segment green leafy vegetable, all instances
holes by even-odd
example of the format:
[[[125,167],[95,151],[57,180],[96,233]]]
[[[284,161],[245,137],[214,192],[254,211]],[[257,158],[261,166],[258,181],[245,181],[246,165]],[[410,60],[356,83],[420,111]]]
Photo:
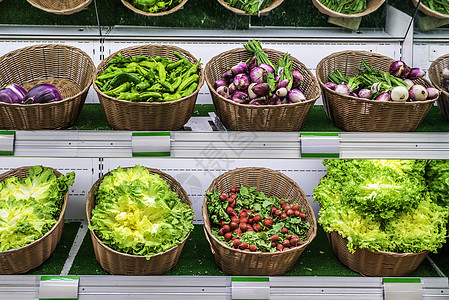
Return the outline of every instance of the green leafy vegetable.
[[[258,14],[260,10],[262,10],[266,8],[272,4],[274,0],[225,0],[226,3],[232,7],[245,11],[247,14],[254,15]]]
[[[320,202],[321,206],[319,222],[327,232],[335,231],[344,237],[348,239],[348,250],[353,251],[357,248],[364,248],[375,251],[404,252],[418,252],[426,250],[436,252],[445,241],[448,216],[447,210],[431,201],[424,178],[427,161],[423,160],[326,160],[322,163],[328,166],[328,172],[314,191],[314,200]]]
[[[40,238],[54,226],[59,217],[62,207],[64,197],[69,187],[74,181],[75,173],[73,172],[64,176],[57,177],[50,168],[43,168],[39,166],[34,166],[29,169],[29,176],[24,178],[10,177],[0,183],[0,251],[4,251],[19,248],[28,244]]]
[[[171,189],[170,185],[157,174],[150,174],[146,168],[139,166],[126,169],[118,168],[104,178],[96,193],[96,205],[92,212],[90,229],[94,231],[103,242],[115,250],[129,254],[149,256],[165,251],[180,243],[193,228],[193,210],[179,199],[178,195]]]
[[[319,0],[323,5],[336,12],[344,14],[355,14],[360,13],[366,10],[366,0]]]
[[[437,203],[444,206],[449,206],[449,160],[430,160],[427,166],[426,171],[426,179],[430,194],[432,200]]]

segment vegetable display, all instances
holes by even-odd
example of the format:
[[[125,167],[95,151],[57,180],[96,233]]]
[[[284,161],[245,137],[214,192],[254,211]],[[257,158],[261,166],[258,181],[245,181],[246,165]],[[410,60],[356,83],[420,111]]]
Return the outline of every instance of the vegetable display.
[[[183,1],[181,0],[125,0],[134,6],[135,7],[145,12],[152,13],[158,13],[170,10],[178,5]]]
[[[31,88],[28,92],[21,86],[17,84],[11,84],[6,86],[0,90],[0,102],[3,102],[13,104],[28,104],[49,103],[64,100],[58,89],[54,86],[50,84],[39,84]]]
[[[58,177],[54,174],[52,169],[38,166],[34,166],[29,169],[29,176],[22,178],[12,176],[0,183],[0,252],[22,247],[42,237],[56,224],[61,212],[64,197],[68,189],[74,182],[75,174],[74,172]]]
[[[426,72],[419,68],[411,68],[402,61],[395,61],[390,65],[389,72],[376,70],[364,60],[362,59],[363,68],[357,68],[360,73],[350,77],[345,76],[340,70],[336,70],[328,75],[328,81],[325,86],[341,95],[368,99],[380,101],[405,102],[430,100],[435,99],[440,95],[438,89],[431,87],[427,88],[422,85],[413,83],[412,81],[426,76]]]
[[[321,206],[319,222],[327,233],[335,231],[348,240],[348,249],[353,253],[357,247],[375,251],[382,251],[404,253],[415,253],[427,250],[434,252],[444,244],[447,235],[446,226],[448,219],[448,212],[446,208],[432,201],[428,191],[425,178],[427,161],[423,160],[344,160],[324,160],[323,164],[327,165],[327,175],[320,180],[320,185],[314,189],[314,199],[319,202]]]
[[[252,15],[256,15],[262,10],[270,6],[273,2],[273,0],[225,0],[225,3],[232,7],[245,11],[248,14]]]
[[[433,10],[443,14],[449,14],[449,2],[444,0],[422,0],[422,4],[428,7]]]
[[[348,0],[344,1],[338,0],[319,0],[323,5],[332,10],[338,13],[345,14],[355,14],[360,13],[366,10],[366,0]]]
[[[242,251],[253,252],[276,252],[289,250],[305,243],[307,233],[310,227],[310,223],[306,219],[306,214],[299,205],[286,199],[282,199],[275,197],[268,197],[262,192],[257,192],[257,187],[248,187],[241,186],[231,188],[228,193],[219,193],[215,190],[206,194],[208,198],[207,203],[208,214],[212,224],[211,231],[219,240],[229,246]]]
[[[105,94],[120,100],[124,100],[138,102],[164,102],[177,100],[190,95],[197,89],[199,81],[200,63],[191,64],[189,60],[176,51],[172,53],[179,59],[176,61],[158,56],[153,58],[141,55],[130,57],[123,57],[119,52],[115,57],[108,61],[107,68],[96,78],[95,82],[101,91]]]
[[[168,183],[157,174],[150,174],[147,168],[138,165],[132,168],[123,169],[119,167],[104,178],[96,192],[96,204],[92,211],[90,229],[94,231],[101,241],[113,249],[124,253],[149,257],[154,254],[163,252],[181,243],[184,238],[193,228],[193,210],[186,204],[181,201],[177,193],[173,191]]]
[[[449,207],[449,160],[430,160],[427,165],[425,177],[432,201],[440,205],[444,206]]]
[[[244,47],[252,56],[245,62],[240,62],[236,65],[226,70],[222,75],[222,79],[215,81],[214,87],[218,94],[239,104],[264,105],[273,105],[288,104],[306,101],[307,100],[303,93],[299,90],[299,86],[304,77],[298,70],[292,70],[292,60],[289,53],[287,53],[273,64],[263,50],[260,42],[255,40],[250,40]]]

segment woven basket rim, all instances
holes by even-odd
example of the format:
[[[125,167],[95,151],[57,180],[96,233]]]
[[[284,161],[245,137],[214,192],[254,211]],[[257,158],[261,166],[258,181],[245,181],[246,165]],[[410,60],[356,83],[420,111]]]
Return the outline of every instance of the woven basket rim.
[[[120,255],[125,257],[141,259],[143,258],[146,259],[147,257],[143,255],[137,255],[129,254],[122,252],[118,251],[103,243],[100,239],[95,233],[96,232],[89,228],[90,232],[97,242],[109,251],[115,254]],[[160,256],[164,254],[167,254],[175,250],[182,245],[183,245],[190,235],[191,232],[188,232],[181,242],[168,249],[163,252],[156,253],[149,256],[150,260],[153,257]],[[144,167],[150,171],[150,174],[155,174],[159,175],[162,174],[167,177],[174,182],[178,183],[181,190],[185,192],[184,188],[169,174],[154,168]],[[88,193],[94,195],[94,186],[101,183],[105,176],[109,175],[111,172],[116,170],[116,168],[106,173],[93,184]],[[89,226],[91,225],[91,221],[89,216],[91,216],[91,211],[88,210],[87,201],[86,202],[86,214],[88,225]],[[186,199],[190,208],[192,208],[192,204],[191,200],[187,197]],[[133,167],[119,167],[125,169],[131,168]],[[95,197],[94,200],[94,205],[92,206],[92,210],[95,206]]]
[[[94,90],[98,93],[103,97],[109,100],[117,103],[137,105],[145,106],[158,105],[166,105],[168,106],[186,100],[191,96],[199,92],[205,80],[204,72],[200,62],[199,70],[199,80],[198,85],[196,89],[193,93],[189,95],[173,101],[161,102],[133,102],[125,100],[120,100],[105,94],[100,90],[95,82],[96,79],[102,71],[100,68],[104,65],[110,60],[118,53],[123,51],[127,51],[143,47],[148,48],[148,47],[155,48],[166,48],[171,49],[174,51],[181,51],[188,54],[190,56],[195,59],[196,62],[199,62],[190,52],[182,48],[176,46],[161,44],[148,44],[144,45],[140,45],[127,47],[119,50],[113,53],[103,60],[97,67],[95,71],[95,75],[93,77],[93,84]]]
[[[250,109],[260,109],[289,107],[298,106],[304,105],[309,103],[314,102],[319,98],[321,94],[321,90],[317,81],[314,85],[319,88],[318,89],[316,96],[310,99],[296,103],[275,105],[261,105],[241,104],[226,98],[218,94],[213,87],[213,83],[208,80],[210,79],[206,77],[205,80],[209,88],[209,90],[217,96],[222,100],[233,105],[243,107]],[[217,55],[210,59],[206,65],[205,70],[210,68],[210,66],[217,58],[235,53],[241,52],[247,50],[244,48],[236,48],[221,53]],[[313,78],[317,78],[302,62],[295,58],[296,57],[291,56],[291,59],[294,60],[298,64],[303,66],[305,71]],[[264,52],[270,52],[279,54],[283,55],[286,53],[278,50],[267,48],[263,48]]]
[[[412,0],[413,3],[415,7],[419,4],[418,8],[421,12],[429,16],[435,17],[440,19],[444,19],[449,18],[449,16],[448,14],[444,14],[436,11],[423,4],[422,1],[420,4],[419,1],[420,0]]]
[[[64,221],[66,206],[67,208],[68,196],[69,192],[68,190],[64,196],[63,201],[61,208],[61,211],[58,218],[56,222],[48,232],[38,239],[30,243],[19,248],[13,249],[8,250],[0,252],[0,255],[8,253],[12,253],[14,252],[26,250],[26,249],[31,247],[40,242],[45,238],[51,234],[56,230],[57,225]],[[24,170],[28,171],[32,166],[23,166],[21,167],[15,168],[1,174],[2,175],[4,175],[8,173],[12,173],[19,170]],[[49,169],[53,170],[54,174],[58,177],[63,176],[63,174],[53,168],[40,165],[39,164],[40,167]]]
[[[204,220],[203,227],[205,231],[214,241],[218,243],[223,247],[234,252],[238,252],[240,254],[248,255],[253,255],[274,256],[283,255],[296,251],[300,251],[311,243],[316,236],[317,230],[317,224],[316,219],[309,201],[311,217],[315,220],[314,225],[309,228],[309,230],[311,233],[309,237],[303,244],[294,248],[279,252],[249,252],[237,249],[235,249],[220,241],[212,234],[210,226],[208,226]],[[303,192],[305,198],[308,202],[308,199],[305,194],[296,182],[281,172],[269,168],[259,167],[244,167],[242,168],[237,168],[223,173],[214,179],[206,191],[213,192],[215,184],[218,181],[223,177],[227,176],[229,172],[244,172],[249,170],[254,171],[268,172],[272,172],[276,173],[296,187]],[[205,195],[202,206],[202,210],[203,220],[206,216],[208,219],[207,204],[207,195]]]
[[[218,1],[222,6],[231,11],[239,15],[241,15],[252,16],[243,10],[238,9],[233,7],[229,5],[223,0],[218,0]],[[279,5],[283,3],[284,0],[274,0],[268,7],[258,12],[262,15],[265,14],[267,14],[272,10],[279,6]]]
[[[182,2],[176,6],[169,10],[158,13],[152,13],[146,12],[135,7],[130,3],[125,0],[121,0],[122,4],[124,5],[129,9],[135,12],[136,13],[147,16],[153,16],[157,17],[158,16],[162,16],[170,14],[177,11],[183,7],[188,0],[182,0]]]
[[[322,13],[332,17],[351,18],[353,18],[362,17],[374,12],[375,11],[382,6],[385,2],[385,0],[380,0],[378,5],[372,9],[366,9],[365,11],[355,14],[345,14],[336,12],[330,9],[324,5],[318,0],[312,0],[313,3],[316,8]]]
[[[367,51],[361,50],[342,50],[344,51],[335,52],[321,59],[317,65],[316,70],[316,77],[321,87],[326,91],[340,96],[345,98],[349,98],[352,101],[356,101],[360,103],[367,103],[388,105],[390,106],[399,105],[403,106],[404,105],[412,106],[418,104],[424,104],[434,102],[438,100],[438,97],[433,99],[429,99],[422,101],[403,102],[385,101],[381,101],[363,98],[356,97],[348,95],[340,95],[333,90],[327,87],[320,77],[317,73],[322,69],[322,65],[331,57],[342,56],[348,54],[375,55],[390,59],[393,63],[394,59],[384,55]],[[430,84],[430,82],[426,79],[422,78],[422,80]]]
[[[439,57],[431,63],[431,64],[428,69],[428,72],[431,83],[437,88],[445,95],[449,97],[449,93],[445,90],[442,87],[442,86],[441,82],[434,82],[431,77],[430,75],[436,68],[436,67],[442,60],[449,59],[449,54],[446,54]]]
[[[57,10],[41,6],[34,1],[32,0],[27,0],[28,3],[35,7],[39,9],[50,13],[61,14],[72,14],[80,11],[89,5],[92,1],[93,0],[86,0],[82,3],[78,5],[78,6],[63,10]]]
[[[89,80],[89,84],[86,84],[86,86],[76,94],[70,97],[68,97],[59,101],[47,103],[20,104],[16,103],[10,103],[0,102],[0,106],[23,107],[49,106],[53,106],[58,105],[64,102],[68,102],[80,96],[88,90],[92,84],[94,78],[93,73],[95,70],[95,65],[91,57],[87,53],[80,49],[76,47],[64,44],[35,44],[37,45],[28,46],[11,51],[0,57],[0,62],[4,59],[12,55],[20,55],[21,52],[33,51],[33,50],[38,48],[53,47],[57,47],[64,48],[76,51],[80,53],[89,62],[91,69],[88,73],[91,78]],[[54,79],[56,78],[49,77],[48,79]],[[39,79],[33,79],[38,80]]]

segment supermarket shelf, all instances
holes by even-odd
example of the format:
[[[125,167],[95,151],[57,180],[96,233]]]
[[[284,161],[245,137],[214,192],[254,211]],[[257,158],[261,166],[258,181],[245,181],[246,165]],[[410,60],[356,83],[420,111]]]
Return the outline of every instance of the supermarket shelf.
[[[115,299],[185,299],[231,299],[232,291],[232,276],[154,276],[150,277],[140,276],[95,276],[83,275],[79,276],[78,299],[83,300],[93,299],[97,300],[104,299],[110,300]],[[354,278],[349,279],[340,277],[269,277],[269,292],[271,300],[296,299],[311,299],[315,300],[324,299],[379,300],[384,299],[384,285],[381,278]],[[40,276],[16,275],[14,276],[0,276],[0,299],[18,300],[37,299],[39,294]],[[449,295],[448,278],[421,278],[423,299],[447,299]]]

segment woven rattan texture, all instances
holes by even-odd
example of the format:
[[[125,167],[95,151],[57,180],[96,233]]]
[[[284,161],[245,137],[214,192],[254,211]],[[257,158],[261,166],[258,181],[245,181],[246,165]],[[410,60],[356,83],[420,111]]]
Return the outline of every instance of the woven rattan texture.
[[[243,10],[238,9],[233,7],[229,5],[223,0],[218,0],[218,1],[222,6],[238,15],[250,15]],[[262,15],[266,15],[272,10],[278,6],[283,3],[284,0],[274,0],[268,7],[262,10],[260,10],[259,14]]]
[[[317,80],[304,64],[292,57],[293,65],[292,70],[297,70],[304,76],[304,80],[300,84],[299,88],[308,100],[306,101],[292,104],[276,105],[263,105],[259,106],[246,104],[239,104],[218,94],[213,87],[215,81],[221,78],[223,72],[227,69],[242,61],[246,61],[250,57],[250,53],[243,48],[238,48],[220,54],[211,59],[207,64],[205,70],[206,83],[212,96],[214,106],[217,114],[223,124],[229,129],[239,131],[297,131],[302,128],[315,102],[320,95],[321,90]],[[285,54],[279,51],[268,49],[263,49],[273,63]]]
[[[257,191],[262,191],[268,196],[275,196],[281,198],[288,199],[290,203],[294,203],[299,204],[302,209],[306,209],[307,213],[307,220],[311,225],[307,235],[306,243],[296,248],[281,252],[246,252],[232,248],[219,241],[211,232],[211,225],[207,210],[207,197],[204,198],[202,209],[202,214],[204,222],[204,230],[217,264],[225,273],[232,275],[249,275],[264,276],[281,275],[292,269],[299,257],[310,243],[315,237],[317,228],[315,216],[308,199],[297,183],[282,173],[270,169],[264,168],[248,167],[250,168],[241,168],[226,172],[213,180],[207,191],[217,190],[219,193],[228,192],[230,188],[235,186],[258,187]]]
[[[118,130],[132,130],[136,131],[155,130],[171,131],[180,129],[191,117],[199,91],[204,82],[204,75],[201,68],[198,86],[195,92],[188,96],[175,101],[163,102],[133,102],[122,100],[118,100],[103,93],[94,82],[93,86],[97,93],[106,119],[110,126]],[[160,45],[144,45],[128,47],[112,54],[100,63],[97,69],[95,78],[105,70],[107,66],[107,62],[115,56],[119,52],[125,57],[130,57],[138,55],[167,57],[175,61],[179,60],[173,54],[174,50],[178,52],[188,59],[192,64],[198,62],[196,58],[186,50],[174,46]]]
[[[407,102],[403,103],[399,102],[385,102],[340,95],[323,85],[327,82],[327,75],[338,69],[347,76],[352,76],[358,73],[356,67],[363,68],[362,59],[363,59],[377,70],[388,71],[390,65],[394,60],[388,57],[382,55],[364,51],[342,51],[330,55],[324,58],[318,63],[316,71],[317,78],[322,88],[323,94],[323,105],[327,115],[335,126],[346,131],[392,132],[402,132],[415,131],[437,99],[422,101]],[[426,87],[431,87],[430,83],[424,79],[418,79],[413,82],[420,84]]]
[[[27,0],[31,5],[37,8],[50,13],[66,15],[72,14],[80,11],[89,5],[93,0]]]
[[[441,56],[434,61],[430,66],[428,70],[428,75],[433,85],[440,90],[441,93],[437,101],[438,107],[445,117],[449,120],[449,94],[443,87],[443,79],[441,73],[442,69],[449,67],[449,54]]]
[[[421,3],[420,3],[418,7],[419,10],[423,13],[427,15],[432,17],[441,19],[445,19],[449,18],[449,15],[447,14],[440,13],[436,11],[431,9],[427,6]],[[412,0],[412,1],[416,8],[417,4],[418,6],[419,1],[420,0]]]
[[[132,255],[116,251],[103,243],[96,235],[94,231],[90,230],[91,237],[96,258],[104,270],[111,274],[124,275],[157,275],[166,273],[177,264],[182,249],[190,234],[187,234],[181,243],[164,252],[152,255],[149,260],[144,256]],[[151,174],[157,174],[169,184],[173,191],[177,193],[180,199],[191,207],[193,206],[186,192],[183,188],[174,178],[167,174],[156,169],[147,168]],[[86,208],[86,214],[89,226],[90,224],[91,214],[92,210],[95,206],[95,193],[104,177],[110,174],[110,171],[94,183],[87,195]]]
[[[62,129],[73,125],[80,114],[93,78],[95,67],[92,60],[86,53],[79,49],[71,46],[54,44],[44,44],[27,47],[10,52],[0,58],[0,86],[13,83],[21,85],[28,89],[39,83],[49,83],[55,85],[61,92],[64,100],[52,103],[28,105],[20,104],[11,104],[0,102],[0,129],[25,130]]]
[[[62,235],[64,224],[64,217],[68,199],[68,191],[64,197],[63,204],[60,215],[55,225],[41,238],[23,247],[2,252],[0,252],[0,274],[4,275],[17,274],[23,274],[39,266],[47,259],[48,259],[55,249]],[[0,175],[0,181],[3,181],[7,178],[13,176],[23,178],[29,175],[28,171],[32,166],[27,166],[11,170]],[[62,175],[61,173],[53,169],[54,174],[58,177]]]
[[[414,272],[426,257],[428,255],[428,251],[424,251],[419,253],[400,253],[384,252],[380,251],[376,252],[365,249],[356,249],[354,253],[349,252],[347,245],[348,241],[336,232],[327,233],[329,241],[334,253],[342,263],[354,271],[367,276],[387,277],[388,276],[406,276]]]
[[[368,0],[367,3],[367,9],[364,11],[360,13],[354,14],[344,14],[336,12],[328,8],[321,3],[320,0],[312,0],[313,3],[316,8],[322,13],[332,17],[343,18],[351,18],[362,17],[371,13],[375,11],[380,8],[385,1],[386,0]]]
[[[164,16],[172,13],[177,11],[183,7],[187,1],[188,0],[184,0],[178,5],[169,10],[157,13],[152,13],[146,12],[137,8],[134,6],[129,2],[125,0],[121,0],[122,3],[129,9],[135,12],[136,13],[141,14],[147,16]]]

